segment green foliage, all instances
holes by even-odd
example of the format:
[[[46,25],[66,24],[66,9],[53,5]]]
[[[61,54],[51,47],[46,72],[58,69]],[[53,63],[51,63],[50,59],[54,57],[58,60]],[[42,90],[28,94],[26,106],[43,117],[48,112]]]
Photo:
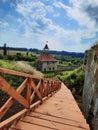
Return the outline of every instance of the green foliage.
[[[71,92],[74,87],[76,91],[76,92],[78,95],[82,95],[83,90],[84,78],[84,73],[81,66],[80,68],[79,66],[79,68],[75,70],[68,73],[68,72],[62,76],[63,75],[58,75],[57,77],[63,82],[67,85],[67,87],[71,89]]]
[[[16,70],[16,68],[15,63],[7,60],[0,60],[0,67],[9,69]]]
[[[0,76],[1,76],[13,87],[15,88],[13,89],[17,89],[22,82],[23,82],[24,78],[17,76],[10,75],[6,74],[0,74]]]
[[[0,55],[0,59],[3,59],[3,55],[1,53]]]
[[[54,72],[46,72],[48,73],[44,73],[44,78],[51,78],[55,76]]]
[[[59,62],[60,65],[82,65],[83,63],[83,58],[78,58],[71,56],[61,56],[58,55],[54,56]]]
[[[31,53],[30,55],[29,52],[25,53],[21,51],[8,51],[8,54],[4,56],[3,54],[0,54],[0,59],[10,60],[17,61],[26,61],[33,62],[31,61],[35,62],[37,58],[37,55]],[[2,53],[2,52],[1,51],[1,53]]]
[[[16,89],[20,84],[21,82],[22,84],[23,78],[11,75],[7,75],[7,74],[0,73],[0,77],[1,76],[8,81],[8,83]],[[15,62],[13,62],[6,60],[0,60],[0,67],[9,69],[13,70],[17,70],[17,68],[15,64]],[[0,95],[3,94],[3,91],[0,90]]]

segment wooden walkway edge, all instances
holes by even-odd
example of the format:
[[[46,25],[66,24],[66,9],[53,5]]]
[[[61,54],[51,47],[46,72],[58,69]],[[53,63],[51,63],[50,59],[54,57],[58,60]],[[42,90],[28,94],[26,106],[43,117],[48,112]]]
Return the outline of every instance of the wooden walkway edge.
[[[48,99],[44,101],[44,103],[38,106],[35,110],[31,110],[31,112],[27,114],[24,118],[21,119],[17,122],[12,125],[9,129],[10,130],[90,130],[88,125],[85,120],[84,117],[72,95],[69,89],[62,83],[61,88],[60,90],[56,92],[53,96],[48,98]]]

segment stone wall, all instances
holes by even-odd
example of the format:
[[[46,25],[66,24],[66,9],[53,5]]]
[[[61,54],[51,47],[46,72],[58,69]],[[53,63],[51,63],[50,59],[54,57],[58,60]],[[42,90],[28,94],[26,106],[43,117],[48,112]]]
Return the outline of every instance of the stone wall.
[[[89,124],[90,124],[91,130],[98,130],[98,45],[95,46],[91,48],[92,49],[86,51],[85,54],[84,63],[83,68],[85,72],[85,80],[84,84],[83,97],[83,106],[84,114]]]
[[[66,71],[73,70],[81,66],[77,65],[73,65],[69,66],[59,66],[58,64],[57,69],[59,71],[64,71],[65,70]]]
[[[52,71],[56,71],[57,69],[57,62],[43,62],[42,65],[42,71],[44,72],[47,71],[45,72]]]

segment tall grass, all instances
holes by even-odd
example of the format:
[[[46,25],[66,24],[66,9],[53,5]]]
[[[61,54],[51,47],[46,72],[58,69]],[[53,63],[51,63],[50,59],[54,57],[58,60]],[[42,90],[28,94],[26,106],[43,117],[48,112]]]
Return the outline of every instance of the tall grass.
[[[16,62],[16,66],[18,70],[23,72],[27,73],[38,76],[43,77],[43,74],[39,71],[36,70],[36,69],[25,62],[21,61],[17,61],[19,62]]]

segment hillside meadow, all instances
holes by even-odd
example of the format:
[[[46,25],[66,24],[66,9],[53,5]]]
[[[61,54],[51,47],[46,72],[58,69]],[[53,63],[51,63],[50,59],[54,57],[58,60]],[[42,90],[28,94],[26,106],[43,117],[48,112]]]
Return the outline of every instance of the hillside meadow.
[[[36,70],[36,59],[40,55],[32,52],[23,51],[19,51],[7,50],[7,54],[5,57],[3,54],[3,50],[0,50],[0,67],[1,67],[5,68],[22,72],[28,73],[30,74],[39,76],[47,78],[58,78],[70,88],[71,91],[75,90],[74,91],[74,93],[77,92],[77,94],[81,95],[82,94],[84,78],[84,74],[82,68],[83,58],[78,58],[71,56],[67,56],[53,55],[58,61],[58,66],[62,66],[61,67],[65,66],[69,66],[71,67],[73,65],[80,66],[80,67],[74,70],[68,71],[60,71],[44,73],[40,72]],[[14,78],[10,79],[8,75],[6,76],[4,75],[7,80],[13,85],[15,78]],[[18,84],[17,82],[14,86],[17,88]],[[13,79],[13,81],[11,80]]]

